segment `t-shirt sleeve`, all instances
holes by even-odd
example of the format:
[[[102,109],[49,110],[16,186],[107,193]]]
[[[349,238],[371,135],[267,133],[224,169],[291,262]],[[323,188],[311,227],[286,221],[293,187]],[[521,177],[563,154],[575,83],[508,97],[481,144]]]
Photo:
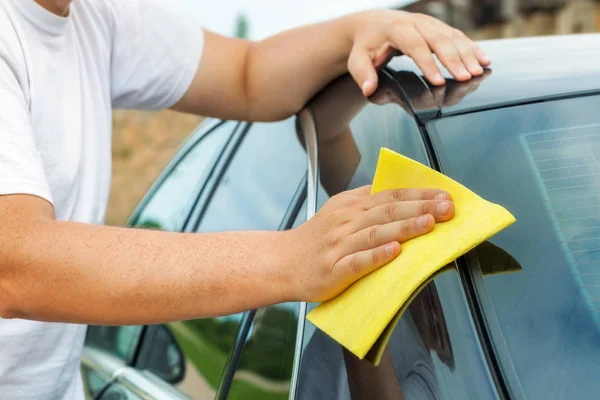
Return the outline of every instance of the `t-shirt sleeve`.
[[[200,26],[184,14],[175,11],[164,2],[153,0],[107,0],[114,21],[111,62],[111,95],[113,108],[154,109],[162,109],[170,107],[181,99],[189,87],[197,71],[203,51],[204,39],[203,32]]]
[[[20,84],[15,70],[7,60],[0,53],[0,195],[17,194],[26,194],[38,196],[52,203],[52,197],[41,157],[37,149],[26,96]]]

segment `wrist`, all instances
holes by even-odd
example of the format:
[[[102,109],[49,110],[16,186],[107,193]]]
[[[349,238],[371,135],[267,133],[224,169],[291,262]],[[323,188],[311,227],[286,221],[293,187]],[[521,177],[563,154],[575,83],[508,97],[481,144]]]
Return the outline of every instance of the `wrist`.
[[[273,264],[274,268],[273,274],[278,298],[278,303],[295,302],[300,301],[297,285],[295,283],[298,279],[298,272],[300,267],[298,259],[299,257],[297,246],[298,241],[295,237],[294,230],[286,231],[276,232],[270,249],[273,254],[274,260]]]

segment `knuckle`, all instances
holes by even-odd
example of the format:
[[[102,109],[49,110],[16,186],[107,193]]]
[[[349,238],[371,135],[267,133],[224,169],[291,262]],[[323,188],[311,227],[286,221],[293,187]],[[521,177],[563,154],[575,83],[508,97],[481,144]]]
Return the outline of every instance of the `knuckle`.
[[[368,233],[369,246],[375,246],[377,241],[379,226],[376,225],[369,228]]]
[[[418,54],[423,48],[422,44],[420,41],[413,39],[409,40],[408,40],[403,50],[406,55],[410,57],[413,57]]]
[[[401,237],[405,237],[408,236],[413,229],[414,225],[414,223],[409,220],[405,220],[400,222],[399,233]]]
[[[391,222],[396,220],[396,204],[394,203],[389,203],[384,207],[384,211],[385,215],[387,221]]]
[[[379,265],[380,261],[381,261],[381,257],[378,250],[373,250],[371,253],[371,257],[373,265]]]
[[[392,191],[392,197],[393,201],[398,202],[404,201],[406,197],[406,193],[405,190],[399,189],[400,190],[396,190]]]
[[[422,201],[420,207],[420,211],[419,215],[425,215],[430,213],[429,208],[430,210],[430,203],[426,201]]]
[[[466,38],[466,36],[461,30],[454,28],[452,28],[452,35],[453,37],[461,39]]]
[[[352,256],[349,262],[349,267],[351,272],[356,275],[360,275],[361,268],[360,267],[359,257],[357,255],[353,255],[355,256]]]

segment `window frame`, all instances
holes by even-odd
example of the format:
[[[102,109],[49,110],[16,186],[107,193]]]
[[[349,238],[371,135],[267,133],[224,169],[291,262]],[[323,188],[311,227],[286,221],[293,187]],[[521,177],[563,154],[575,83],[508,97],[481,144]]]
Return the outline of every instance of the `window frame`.
[[[203,121],[191,136],[180,148],[176,153],[174,157],[163,169],[157,178],[150,187],[133,212],[127,223],[128,226],[134,226],[138,221],[141,214],[151,200],[166,180],[177,167],[185,158],[197,145],[201,145],[202,140],[219,128],[229,122],[234,122],[228,137],[220,147],[218,147],[213,165],[204,172],[203,176],[199,177],[199,181],[201,186],[196,192],[202,192],[206,186],[210,183],[207,178],[214,174],[229,147],[230,143],[239,130],[242,123],[234,121],[219,120],[210,118]],[[193,209],[194,205],[193,203],[186,218],[187,221]]]

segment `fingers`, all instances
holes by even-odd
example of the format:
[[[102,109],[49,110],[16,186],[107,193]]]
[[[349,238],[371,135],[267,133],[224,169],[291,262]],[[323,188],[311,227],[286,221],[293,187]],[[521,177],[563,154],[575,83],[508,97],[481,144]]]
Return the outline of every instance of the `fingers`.
[[[440,61],[457,80],[461,81],[465,81],[471,78],[472,76],[471,72],[467,70],[455,43],[445,30],[438,29],[432,24],[425,25],[427,26],[417,25],[416,27],[418,31],[426,41],[429,47],[437,56]]]
[[[434,218],[430,215],[424,215],[422,216],[380,225],[372,225],[353,234],[349,237],[346,243],[347,248],[345,249],[348,254],[376,248],[391,242],[397,242],[402,243],[414,238],[425,234],[429,232],[434,228],[435,224]]]
[[[348,59],[348,70],[362,91],[364,96],[369,96],[374,93],[377,87],[378,77],[372,60],[367,49],[361,46],[355,45]]]
[[[394,202],[428,200],[450,200],[451,196],[448,192],[438,189],[417,189],[411,188],[409,189],[398,189],[382,191],[372,195],[369,198],[366,205],[370,208],[389,203]]]
[[[480,48],[462,32],[428,16],[411,15],[412,24],[395,23],[389,30],[390,41],[401,51],[412,58],[428,80],[434,85],[441,85],[445,83],[431,53],[433,51],[440,61],[448,70],[457,81],[465,81],[470,79],[474,76],[480,76],[484,71],[482,67],[490,65],[490,60]]]
[[[370,273],[387,264],[399,255],[401,251],[401,245],[397,242],[391,242],[373,249],[361,251],[353,254],[348,255],[339,260],[334,266],[334,270],[345,280],[344,286],[347,286],[353,282]]]
[[[366,227],[371,226],[405,220],[425,215],[430,215],[434,218],[435,222],[442,222],[447,221],[453,217],[454,213],[454,204],[450,201],[429,200],[425,201],[415,201],[397,202],[389,203],[375,207],[365,212],[353,222],[352,228],[357,231]]]
[[[412,58],[430,82],[435,85],[441,85],[445,83],[440,71],[431,52],[430,46],[419,32],[414,25],[406,25],[394,24],[389,33],[389,40],[401,51],[406,55]]]

